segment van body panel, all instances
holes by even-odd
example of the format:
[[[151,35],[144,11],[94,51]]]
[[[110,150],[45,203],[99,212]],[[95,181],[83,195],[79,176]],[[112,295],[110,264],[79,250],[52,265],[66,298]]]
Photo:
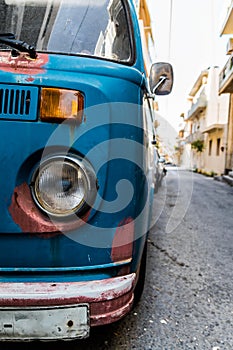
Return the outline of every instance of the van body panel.
[[[91,0],[88,5],[82,0],[27,2],[20,4],[13,0],[10,8],[5,0],[0,0],[0,11],[6,14],[1,25],[0,46],[0,165],[1,169],[0,184],[0,309],[4,318],[0,333],[0,340],[45,340],[83,338],[89,336],[89,327],[114,322],[132,310],[137,283],[144,268],[142,258],[146,251],[146,241],[151,222],[154,188],[153,150],[152,141],[155,137],[153,126],[153,109],[148,101],[150,97],[143,56],[138,17],[133,0],[104,0],[99,4]],[[33,318],[47,323],[49,327],[39,327],[36,333],[29,325]],[[77,316],[74,322],[64,323],[69,315],[74,315],[77,307]],[[8,20],[12,28],[16,33],[8,33]],[[56,317],[60,320],[59,327],[54,324]],[[47,318],[46,307],[52,316]],[[102,17],[94,17],[97,10]],[[17,324],[19,318],[27,320]],[[81,17],[80,27],[76,28]]]

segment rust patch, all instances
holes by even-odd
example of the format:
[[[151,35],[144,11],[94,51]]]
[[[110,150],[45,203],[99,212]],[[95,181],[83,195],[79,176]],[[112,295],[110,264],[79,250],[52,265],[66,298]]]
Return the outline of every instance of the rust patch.
[[[120,223],[117,228],[114,236],[112,246],[111,257],[113,262],[118,262],[116,261],[127,259],[132,257],[133,246],[134,236],[134,220],[131,218],[127,218],[120,222]]]
[[[81,282],[73,282],[52,284],[43,282],[27,283],[0,283],[0,306],[26,307],[31,306],[37,307],[50,306],[71,305],[81,303],[88,303],[90,306],[90,316],[91,326],[101,325],[114,322],[121,318],[129,312],[132,307],[134,295],[133,294],[133,287],[135,280],[135,274],[132,274],[122,277],[111,278],[106,280],[100,280]]]
[[[0,70],[12,73],[17,73],[26,74],[30,76],[25,80],[30,81],[32,81],[29,79],[33,79],[30,75],[35,75],[45,71],[46,70],[42,67],[48,62],[49,58],[48,54],[43,54],[39,53],[36,59],[31,59],[28,54],[24,53],[20,53],[18,57],[12,57],[11,53],[9,52],[1,52],[0,57]]]
[[[128,265],[126,266],[124,266],[120,268],[117,274],[117,276],[122,276],[126,275],[130,273],[130,266]]]
[[[56,221],[50,221],[36,206],[32,198],[29,186],[25,182],[23,184],[15,188],[12,198],[12,202],[9,208],[9,211],[15,223],[19,225],[23,232],[35,233],[44,233],[48,232],[53,233],[58,232],[69,231],[77,228],[84,224],[87,220],[90,212],[89,210],[82,219],[79,219],[66,222]],[[46,238],[49,238],[49,235],[45,235]]]
[[[95,326],[99,326],[112,323],[117,321],[121,319],[128,313],[129,313],[133,306],[133,302],[134,298],[133,292],[132,292],[127,295],[114,300],[111,300],[110,303],[111,306],[108,305],[107,302],[103,303],[99,303],[101,304],[96,308],[96,305],[90,304],[90,322],[92,327]],[[92,309],[95,308],[95,313],[94,315]]]
[[[26,79],[24,79],[28,82],[33,82],[35,79],[32,77],[30,76]]]

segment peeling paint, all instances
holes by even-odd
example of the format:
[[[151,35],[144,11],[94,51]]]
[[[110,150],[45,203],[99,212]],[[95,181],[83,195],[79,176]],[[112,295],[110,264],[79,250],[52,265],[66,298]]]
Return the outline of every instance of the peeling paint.
[[[50,233],[56,233],[65,231],[69,231],[77,228],[84,224],[87,220],[90,212],[89,210],[82,218],[82,220],[77,217],[77,220],[65,222],[50,221],[37,207],[32,199],[30,190],[29,186],[25,182],[23,184],[15,188],[12,198],[11,204],[9,208],[9,211],[15,223],[20,226],[20,227],[23,232]],[[45,235],[44,238],[49,238],[49,235]]]
[[[122,221],[121,221],[116,230],[115,233],[113,240],[112,245],[111,257],[113,262],[130,258],[132,257],[133,248],[134,234],[134,220],[131,218],[127,218]]]
[[[33,82],[35,79],[31,76],[30,76],[24,80],[28,81],[26,82]]]
[[[37,307],[70,305],[82,303],[88,303],[90,306],[90,312],[91,326],[95,326],[110,323],[121,318],[130,311],[133,303],[133,289],[136,277],[135,273],[124,276],[102,280],[83,282],[55,283],[14,283],[0,283],[0,307],[26,307],[33,306]]]
[[[44,67],[46,63],[48,63],[49,58],[48,54],[45,54],[39,53],[36,59],[31,59],[28,54],[24,53],[20,53],[18,57],[12,57],[11,52],[7,52],[3,51],[0,54],[0,70],[8,72],[13,73],[29,74],[29,77],[25,80],[30,79],[32,79],[31,75],[35,75],[45,71]]]
[[[97,314],[93,314],[92,309],[92,304],[90,310],[91,317],[90,315],[91,326],[99,326],[104,324],[108,324],[119,320],[123,317],[132,309],[133,305],[134,296],[133,293],[129,293],[129,294],[125,296],[111,302],[111,308],[112,310],[108,312],[105,312],[106,305],[105,304],[100,306],[96,309]],[[119,305],[122,304],[121,308]],[[100,311],[102,312],[100,315]]]

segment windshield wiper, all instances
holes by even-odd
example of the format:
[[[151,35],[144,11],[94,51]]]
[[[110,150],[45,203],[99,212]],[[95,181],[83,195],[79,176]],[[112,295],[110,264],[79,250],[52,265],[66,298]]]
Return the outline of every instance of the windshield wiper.
[[[26,52],[29,54],[30,58],[35,59],[37,56],[37,54],[34,46],[32,46],[23,41],[19,40],[16,39],[14,34],[10,33],[0,33],[0,43],[6,44],[7,45],[21,52]]]

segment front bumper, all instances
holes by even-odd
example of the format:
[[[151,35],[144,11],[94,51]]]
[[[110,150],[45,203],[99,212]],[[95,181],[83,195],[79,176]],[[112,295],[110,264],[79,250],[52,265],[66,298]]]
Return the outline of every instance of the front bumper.
[[[44,339],[44,340],[63,339],[84,338],[89,335],[89,326],[96,326],[111,323],[117,321],[131,310],[133,302],[133,291],[137,274],[133,273],[124,276],[100,280],[83,282],[55,283],[0,283],[0,314],[4,315],[4,319],[0,323],[0,340],[22,340]],[[46,328],[38,327],[37,331],[32,331],[34,314],[38,318],[38,322],[46,324]],[[78,312],[75,311],[79,311],[81,315],[78,320],[79,324],[69,319]],[[85,307],[87,311],[85,318],[82,313]],[[59,334],[54,331],[54,327],[61,330]],[[20,321],[23,326],[18,327]],[[83,322],[87,325],[84,327]],[[73,307],[74,311],[70,311]]]

